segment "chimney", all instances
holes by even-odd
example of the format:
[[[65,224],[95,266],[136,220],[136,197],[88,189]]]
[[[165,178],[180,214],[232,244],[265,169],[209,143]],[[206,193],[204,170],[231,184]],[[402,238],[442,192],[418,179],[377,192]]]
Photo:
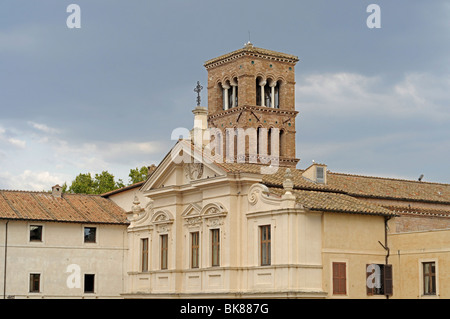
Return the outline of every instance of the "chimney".
[[[151,164],[153,165],[146,167],[148,168],[148,172],[147,177],[151,176],[154,171],[155,171],[156,167],[156,166],[155,164]]]
[[[62,191],[62,187],[61,186],[57,184],[58,185],[53,186],[52,189],[52,196],[56,198],[61,198]]]

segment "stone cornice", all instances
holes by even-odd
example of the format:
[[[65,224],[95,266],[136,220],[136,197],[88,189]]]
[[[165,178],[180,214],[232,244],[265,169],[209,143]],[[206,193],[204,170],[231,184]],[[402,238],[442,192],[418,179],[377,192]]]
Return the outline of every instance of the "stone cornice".
[[[280,115],[295,116],[300,112],[296,111],[293,111],[275,108],[248,105],[245,105],[241,106],[222,111],[211,115],[208,115],[208,120],[221,118],[222,117],[227,116],[234,113],[239,113],[243,111],[257,111],[265,113],[275,113]]]
[[[209,69],[235,60],[246,56],[253,57],[286,63],[294,65],[300,60],[297,56],[292,55],[274,51],[255,47],[250,44],[248,44],[243,48],[207,61],[206,61],[204,65],[206,69]]]

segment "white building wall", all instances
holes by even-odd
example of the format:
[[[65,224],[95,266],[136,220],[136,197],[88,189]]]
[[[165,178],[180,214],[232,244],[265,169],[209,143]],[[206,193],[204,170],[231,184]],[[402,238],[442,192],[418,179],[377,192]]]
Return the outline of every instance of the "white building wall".
[[[0,221],[0,261],[0,289],[2,297],[27,298],[120,298],[125,286],[124,276],[126,271],[124,262],[127,254],[126,225],[101,225],[69,223],[18,221],[9,221],[6,262],[6,286],[4,281],[5,275],[5,241],[6,221]],[[43,225],[42,242],[29,242],[29,231],[30,225]],[[97,227],[96,243],[84,243],[84,226]],[[84,293],[84,274],[95,274],[94,293]],[[30,292],[30,273],[40,274],[40,292]],[[73,279],[80,278],[80,287],[70,287],[67,283],[69,277]],[[67,272],[70,265],[76,265],[71,268],[71,272]],[[69,281],[75,285],[77,281]]]

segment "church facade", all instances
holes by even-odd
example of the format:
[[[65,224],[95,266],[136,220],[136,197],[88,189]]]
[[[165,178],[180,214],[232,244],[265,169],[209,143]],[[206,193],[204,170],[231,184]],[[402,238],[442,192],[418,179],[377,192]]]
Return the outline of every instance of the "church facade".
[[[325,164],[314,163],[305,170],[296,169],[298,160],[295,155],[295,68],[298,58],[288,54],[257,48],[248,43],[245,47],[206,62],[205,67],[208,72],[208,108],[197,105],[194,111],[194,127],[189,136],[180,139],[145,182],[105,195],[128,212],[128,254],[125,298],[427,298],[450,297],[450,284],[447,271],[450,266],[450,185],[331,173]]]

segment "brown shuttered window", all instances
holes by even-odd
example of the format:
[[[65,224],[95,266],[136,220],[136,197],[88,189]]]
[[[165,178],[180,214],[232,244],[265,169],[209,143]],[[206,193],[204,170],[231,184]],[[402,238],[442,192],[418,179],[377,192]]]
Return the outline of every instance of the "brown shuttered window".
[[[387,295],[393,295],[393,276],[392,265],[384,265],[384,273],[383,271],[384,277],[384,281],[383,279],[384,287],[384,294]]]
[[[333,262],[332,266],[333,270],[333,294],[338,295],[345,295],[346,293],[346,263],[344,262]]]

